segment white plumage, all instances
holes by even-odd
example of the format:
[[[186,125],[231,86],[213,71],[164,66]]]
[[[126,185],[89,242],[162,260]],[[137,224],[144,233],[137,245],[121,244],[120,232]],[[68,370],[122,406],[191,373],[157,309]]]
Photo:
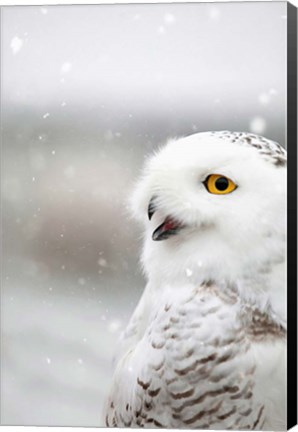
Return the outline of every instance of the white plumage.
[[[117,364],[105,415],[107,426],[156,427],[172,428],[286,430],[286,274],[285,270],[286,222],[286,151],[278,144],[254,134],[224,131],[201,133],[170,142],[148,160],[132,200],[134,215],[145,225],[142,263],[148,283],[137,307],[120,341]]]

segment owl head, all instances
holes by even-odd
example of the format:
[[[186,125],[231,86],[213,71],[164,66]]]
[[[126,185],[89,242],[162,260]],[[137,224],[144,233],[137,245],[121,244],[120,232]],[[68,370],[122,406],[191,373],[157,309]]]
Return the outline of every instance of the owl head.
[[[286,187],[286,151],[278,144],[262,137],[247,133],[223,131],[200,133],[176,140],[171,140],[151,157],[146,162],[142,176],[133,195],[132,206],[135,217],[142,222],[144,229],[144,245],[142,257],[143,268],[148,276],[159,281],[176,281],[187,278],[196,281],[209,279],[233,281],[259,275],[260,287],[255,289],[263,289],[261,279],[273,265],[284,261],[285,251]]]

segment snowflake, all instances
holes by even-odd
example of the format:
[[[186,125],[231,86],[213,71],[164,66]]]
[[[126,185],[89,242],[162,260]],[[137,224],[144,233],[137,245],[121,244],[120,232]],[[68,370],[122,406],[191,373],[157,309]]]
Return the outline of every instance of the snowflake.
[[[63,63],[60,70],[62,74],[65,74],[71,71],[72,67],[72,64],[70,62],[66,62],[64,63]]]
[[[10,45],[11,49],[12,49],[13,55],[15,55],[19,52],[23,45],[23,40],[17,36],[16,36],[12,38]]]
[[[259,98],[259,102],[263,105],[267,105],[269,103],[270,99],[269,95],[266,93],[262,93],[261,95],[260,93],[258,100]]]
[[[209,16],[211,20],[218,20],[220,16],[220,10],[216,7],[214,6],[209,9]]]
[[[251,121],[249,127],[250,131],[257,134],[262,134],[265,132],[266,128],[266,121],[261,117],[254,117]]]
[[[176,21],[176,19],[174,15],[170,13],[168,13],[164,15],[164,20],[166,24],[174,24]]]
[[[191,269],[188,268],[185,270],[187,277],[191,277],[193,273]]]

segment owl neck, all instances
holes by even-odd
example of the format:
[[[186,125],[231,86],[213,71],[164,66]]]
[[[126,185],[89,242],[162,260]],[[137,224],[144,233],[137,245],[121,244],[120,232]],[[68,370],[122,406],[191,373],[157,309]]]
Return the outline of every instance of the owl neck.
[[[173,286],[186,290],[191,290],[192,288],[207,282],[215,283],[222,291],[228,293],[232,290],[236,291],[243,304],[247,304],[257,309],[262,313],[267,313],[277,324],[285,326],[286,320],[286,274],[283,249],[281,245],[275,254],[271,247],[269,254],[270,244],[266,250],[260,251],[256,249],[251,253],[242,253],[226,247],[211,247],[207,244],[202,247],[189,243],[183,244],[173,241],[160,243],[156,245],[148,242],[144,249],[142,258],[144,268],[151,286],[155,286],[158,295],[164,289]]]

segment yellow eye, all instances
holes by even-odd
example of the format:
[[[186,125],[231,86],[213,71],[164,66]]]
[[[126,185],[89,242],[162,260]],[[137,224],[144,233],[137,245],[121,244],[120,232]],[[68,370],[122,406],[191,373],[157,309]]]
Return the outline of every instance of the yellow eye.
[[[212,174],[207,177],[205,181],[203,182],[205,186],[209,193],[216,194],[227,194],[233,192],[237,187],[237,185],[230,179],[229,178],[222,175],[216,174]]]

